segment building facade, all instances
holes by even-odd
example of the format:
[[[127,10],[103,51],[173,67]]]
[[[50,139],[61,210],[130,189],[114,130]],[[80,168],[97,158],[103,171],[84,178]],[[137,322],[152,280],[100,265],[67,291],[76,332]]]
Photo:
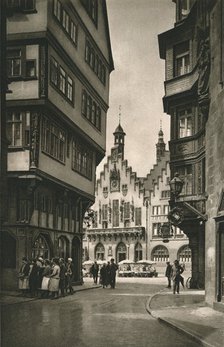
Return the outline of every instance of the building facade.
[[[180,258],[182,262],[190,263],[191,259],[191,254],[188,247],[188,238],[177,228],[172,236],[169,237],[169,243],[164,244],[160,232],[161,226],[168,221],[167,217],[169,210],[169,179],[170,175],[169,166],[169,152],[165,150],[165,144],[163,140],[163,133],[160,129],[158,142],[156,146],[157,154],[157,163],[149,173],[146,178],[139,178],[128,164],[124,157],[125,134],[120,124],[114,132],[114,146],[111,150],[111,155],[107,157],[107,162],[104,166],[104,170],[100,173],[100,177],[97,181],[96,190],[96,198],[95,203],[92,207],[94,214],[94,221],[92,225],[86,229],[86,238],[84,244],[84,251],[85,259],[109,260],[113,257],[118,262],[127,259],[133,262],[145,259],[156,261],[158,267],[163,272],[167,261]]]
[[[189,240],[182,230],[176,226],[171,227],[169,223],[168,216],[170,209],[169,203],[170,197],[170,154],[168,150],[166,152],[162,129],[160,129],[158,136],[158,142],[156,145],[156,163],[153,168],[144,180],[145,195],[144,200],[148,210],[146,223],[148,232],[148,254],[149,258],[157,263],[158,271],[159,267],[164,270],[167,261],[173,262],[176,259],[185,264],[185,266],[188,270],[191,266],[191,251],[188,244]],[[165,238],[162,234],[162,230],[164,226],[168,227],[169,233]]]
[[[9,141],[8,152],[8,206],[7,220],[4,224],[2,232],[2,244],[3,282],[6,287],[16,287],[16,275],[22,256],[50,258],[57,256],[65,258],[72,256],[75,267],[75,282],[81,282],[82,239],[83,235],[82,226],[83,215],[90,204],[94,201],[95,187],[95,169],[105,155],[106,133],[106,122],[109,93],[109,79],[113,64],[109,33],[106,4],[103,0],[38,1],[18,1],[8,2],[8,10],[11,14],[7,20],[7,71],[11,93],[7,95],[7,133]]]
[[[223,39],[224,30],[223,19],[224,9],[222,1],[183,1],[176,0],[176,23],[172,29],[159,35],[160,57],[165,60],[166,70],[164,105],[164,111],[171,116],[171,139],[170,143],[171,163],[171,179],[177,171],[184,184],[180,197],[171,196],[171,211],[170,218],[172,222],[180,227],[189,238],[189,242],[192,253],[192,265],[193,287],[205,287],[206,301],[209,305],[223,303],[224,289],[223,279],[224,269],[223,255],[224,251],[223,236],[223,203],[224,169],[221,157],[223,150],[223,85],[224,74]],[[178,214],[178,221],[174,216]]]

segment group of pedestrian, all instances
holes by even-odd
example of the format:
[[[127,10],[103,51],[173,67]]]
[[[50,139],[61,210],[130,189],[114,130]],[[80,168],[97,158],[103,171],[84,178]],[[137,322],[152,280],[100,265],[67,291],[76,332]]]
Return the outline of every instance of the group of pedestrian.
[[[99,273],[100,275],[100,284],[102,284],[103,288],[110,286],[113,290],[115,288],[116,280],[116,271],[118,270],[118,266],[115,262],[113,258],[112,258],[110,262],[108,260],[107,264],[105,263],[104,263],[99,272],[99,266],[96,260],[92,266],[91,265],[90,271],[91,275],[92,273],[94,283],[97,285]]]
[[[182,266],[180,265],[178,260],[175,260],[172,266],[170,263],[170,262],[165,263],[167,264],[165,275],[166,276],[168,280],[168,284],[167,288],[171,288],[171,279],[173,282],[173,294],[179,294],[180,288],[180,282],[182,286],[184,289],[184,279],[182,275],[182,274],[184,271],[184,266]]]
[[[19,288],[24,296],[29,295],[33,297],[37,296],[41,296],[43,298],[47,298],[56,299],[60,297],[64,297],[68,293],[73,295],[74,291],[72,285],[74,278],[74,266],[72,260],[73,259],[68,257],[67,264],[63,258],[53,258],[52,260],[46,259],[45,260],[41,257],[36,258],[29,261],[26,257],[22,257],[22,265],[19,272]]]

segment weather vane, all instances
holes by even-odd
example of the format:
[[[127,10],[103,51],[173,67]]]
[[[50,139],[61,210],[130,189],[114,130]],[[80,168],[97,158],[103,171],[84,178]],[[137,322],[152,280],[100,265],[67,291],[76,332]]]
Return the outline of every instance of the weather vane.
[[[121,105],[119,105],[119,125],[121,122]]]

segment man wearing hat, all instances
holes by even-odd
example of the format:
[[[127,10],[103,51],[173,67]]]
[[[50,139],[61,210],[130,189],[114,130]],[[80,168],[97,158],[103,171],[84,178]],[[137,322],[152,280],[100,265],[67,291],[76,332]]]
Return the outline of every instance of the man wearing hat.
[[[74,277],[74,265],[72,261],[72,258],[68,258],[67,271],[66,270],[67,282],[67,292],[69,289],[69,293],[72,295],[74,292],[72,285],[72,284]]]

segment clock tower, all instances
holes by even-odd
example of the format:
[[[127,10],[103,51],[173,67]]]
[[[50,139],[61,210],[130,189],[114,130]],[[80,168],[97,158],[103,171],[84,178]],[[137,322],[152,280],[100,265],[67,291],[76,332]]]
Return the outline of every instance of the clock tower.
[[[119,124],[113,134],[114,136],[114,146],[111,151],[112,160],[116,161],[116,158],[118,154],[121,154],[122,156],[122,161],[124,158],[124,149],[125,135],[126,135],[121,126],[119,121]]]

